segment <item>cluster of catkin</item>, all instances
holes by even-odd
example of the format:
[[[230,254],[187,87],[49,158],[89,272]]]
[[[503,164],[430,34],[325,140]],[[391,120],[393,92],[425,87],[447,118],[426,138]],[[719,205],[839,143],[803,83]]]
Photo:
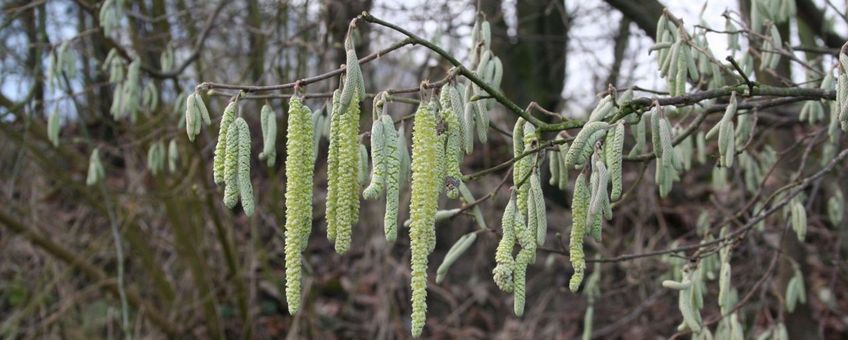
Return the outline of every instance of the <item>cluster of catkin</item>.
[[[252,183],[250,178],[251,154],[251,139],[248,125],[244,118],[238,116],[238,95],[227,105],[222,115],[217,143],[214,151],[213,166],[213,174],[214,182],[219,184],[224,183],[224,203],[226,207],[232,208],[240,201],[245,214],[249,216],[253,214],[254,208],[254,201]],[[199,125],[197,109],[205,110],[202,100],[196,92],[188,97],[187,101],[186,122],[187,130],[190,125]],[[190,139],[193,134],[189,133]]]

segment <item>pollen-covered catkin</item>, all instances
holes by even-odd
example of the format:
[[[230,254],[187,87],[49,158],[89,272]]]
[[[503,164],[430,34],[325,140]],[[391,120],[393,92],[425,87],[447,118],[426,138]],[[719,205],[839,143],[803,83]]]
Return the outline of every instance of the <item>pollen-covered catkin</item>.
[[[445,123],[446,133],[445,157],[443,161],[446,167],[446,174],[447,194],[450,198],[454,199],[458,198],[459,194],[458,188],[460,184],[456,183],[461,180],[461,175],[460,165],[463,153],[461,149],[462,137],[462,128],[458,114],[453,109],[450,96],[450,88],[443,88],[440,96],[441,112],[441,120]]]
[[[513,277],[514,261],[512,253],[516,240],[514,228],[516,209],[516,196],[514,190],[504,211],[501,222],[502,231],[502,235],[497,247],[495,257],[496,265],[493,271],[493,280],[500,289],[505,292],[512,292],[513,288]]]
[[[583,247],[583,240],[586,230],[586,225],[587,215],[590,198],[589,188],[586,182],[585,175],[581,173],[576,180],[571,206],[572,222],[572,226],[570,234],[570,239],[569,254],[574,273],[569,282],[569,288],[572,292],[576,292],[579,288],[584,276],[585,268],[585,261]]]
[[[333,94],[332,100],[330,132],[328,153],[327,168],[328,183],[326,204],[325,211],[325,218],[327,222],[327,237],[330,242],[335,242],[337,225],[338,199],[340,195],[339,178],[339,152],[341,132],[341,127],[340,96],[341,90],[336,89]]]
[[[231,123],[228,128],[226,140],[227,144],[224,162],[224,203],[227,208],[234,208],[239,198],[239,186],[238,165],[240,148],[239,147],[239,130],[237,124]]]
[[[607,132],[606,140],[604,148],[605,156],[605,160],[609,171],[611,182],[611,189],[610,200],[614,201],[620,198],[622,191],[622,162],[624,135],[625,131],[623,121]]]
[[[286,247],[285,251],[286,281],[286,297],[290,314],[296,313],[300,305],[301,285],[301,264],[302,252],[305,248],[312,225],[312,203],[314,155],[312,146],[314,130],[311,121],[311,111],[303,104],[301,99],[295,96],[290,99],[289,106],[285,164],[287,181],[285,197],[286,220],[285,227]]]
[[[275,146],[277,130],[276,116],[270,105],[266,104],[261,107],[261,128],[263,139],[263,149],[257,157],[261,160],[266,160],[267,166],[272,167],[274,166],[276,159],[276,146]]]
[[[228,144],[227,140],[229,128],[231,124],[236,118],[237,102],[232,100],[226,107],[222,115],[218,137],[218,140],[214,151],[213,162],[213,177],[215,183],[222,183],[225,179],[225,162]],[[190,108],[193,102],[189,100],[188,104]],[[187,119],[187,125],[191,124]],[[188,97],[190,98],[196,94],[193,94]]]
[[[438,177],[436,163],[440,161],[437,157],[438,139],[436,128],[436,120],[429,104],[421,104],[415,114],[413,132],[411,207],[410,205],[411,222],[410,231],[412,277],[411,281],[412,295],[412,335],[416,337],[420,336],[425,320],[427,307],[426,303],[427,267],[429,251],[429,234],[433,232],[435,215],[438,199]]]
[[[359,201],[359,183],[357,177],[359,170],[358,130],[360,109],[359,104],[359,95],[357,91],[352,102],[341,116],[338,155],[338,179],[336,183],[339,188],[336,211],[337,217],[335,248],[338,253],[345,253],[349,248],[351,240],[352,227],[358,219]]]
[[[244,118],[238,117],[234,123],[238,129],[238,179],[239,195],[242,207],[247,216],[251,216],[254,211],[254,200],[252,186],[250,176],[250,166],[251,146],[250,133],[249,128]]]
[[[384,217],[384,231],[388,242],[395,242],[397,235],[397,226],[401,169],[401,142],[398,138],[403,139],[403,135],[399,137],[397,132],[394,127],[394,123],[392,119],[389,115],[382,115],[381,122],[383,126],[384,152],[386,170],[385,179],[386,209]]]

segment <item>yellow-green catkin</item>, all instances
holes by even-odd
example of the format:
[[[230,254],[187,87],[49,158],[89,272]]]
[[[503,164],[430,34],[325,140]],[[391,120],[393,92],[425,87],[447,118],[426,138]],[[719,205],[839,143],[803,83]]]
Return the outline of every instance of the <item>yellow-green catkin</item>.
[[[516,212],[516,218],[514,228],[517,240],[521,248],[516,256],[513,274],[514,314],[517,316],[522,316],[524,311],[526,287],[526,271],[528,266],[535,261],[536,245],[536,234],[537,230],[535,226],[539,223],[534,216],[536,212],[535,200],[528,198],[527,203],[528,207],[526,220],[526,224],[524,223],[525,219],[522,215],[520,210]]]
[[[526,211],[527,207],[527,198],[528,186],[520,185],[525,178],[529,173],[531,165],[531,157],[525,157],[516,161],[513,166],[513,182],[517,191],[516,195],[517,199],[516,204],[518,211]],[[513,129],[512,141],[513,143],[513,157],[516,158],[520,157],[525,151],[524,137],[525,125],[526,121],[522,118],[518,118]]]
[[[583,248],[583,240],[586,230],[587,212],[589,204],[590,196],[589,188],[586,182],[585,176],[581,173],[576,180],[571,206],[572,220],[572,227],[570,235],[570,259],[574,272],[569,283],[569,288],[572,292],[576,292],[579,288],[584,276],[585,270],[585,260]]]
[[[214,151],[213,164],[213,177],[215,183],[222,183],[225,179],[225,161],[228,145],[227,140],[229,128],[231,124],[235,119],[236,116],[237,102],[232,100],[226,107],[222,115],[218,137],[218,140]],[[189,99],[189,105],[191,105],[191,101]]]
[[[226,152],[224,155],[224,203],[227,208],[233,208],[237,204],[239,196],[239,187],[238,164],[240,148],[239,147],[239,129],[237,124],[230,124],[227,130],[226,147]]]
[[[383,127],[384,149],[386,168],[385,183],[386,205],[386,209],[384,217],[384,230],[387,241],[392,242],[396,240],[397,234],[397,226],[400,185],[401,169],[401,146],[399,138],[403,138],[403,136],[399,137],[397,132],[394,127],[394,123],[392,119],[389,115],[382,115],[381,120]]]
[[[411,280],[412,298],[412,335],[416,337],[421,335],[426,316],[426,303],[427,267],[429,251],[429,234],[433,232],[438,199],[438,177],[436,163],[442,161],[437,159],[438,151],[438,140],[435,117],[429,104],[422,104],[418,109],[415,115],[412,141],[412,177],[410,213],[411,222],[410,231],[412,276]]]
[[[440,94],[441,118],[444,123],[446,131],[445,157],[443,161],[446,167],[446,181],[447,189],[446,193],[448,197],[455,199],[459,197],[459,182],[462,176],[460,166],[462,159],[463,152],[461,148],[462,138],[462,128],[458,114],[454,110],[451,101],[451,94],[452,87],[445,86]]]
[[[504,211],[501,222],[502,230],[502,235],[497,247],[495,257],[496,265],[493,271],[493,279],[496,284],[502,291],[509,292],[513,292],[513,271],[515,263],[513,256],[513,249],[516,242],[514,227],[515,223],[516,205],[516,195],[514,190]]]
[[[285,165],[287,182],[285,197],[286,220],[285,227],[286,246],[285,253],[286,279],[286,297],[290,314],[295,314],[299,308],[301,291],[301,264],[302,252],[305,248],[305,244],[311,231],[312,217],[313,166],[315,157],[312,146],[314,130],[311,121],[311,113],[299,97],[292,97],[289,104]]]
[[[339,188],[339,150],[341,130],[340,94],[341,90],[336,89],[333,94],[332,101],[330,132],[328,154],[327,169],[328,183],[326,205],[325,217],[327,224],[327,236],[328,240],[334,243],[336,235]]]
[[[246,121],[240,117],[233,123],[237,125],[238,131],[238,179],[239,195],[242,207],[247,216],[251,216],[254,211],[254,200],[252,186],[250,176],[250,168],[251,144],[249,128]]]
[[[339,189],[336,204],[336,209],[335,248],[338,254],[344,253],[349,250],[352,234],[352,227],[358,219],[359,201],[359,182],[357,178],[359,167],[359,149],[358,138],[359,116],[360,112],[358,91],[355,91],[353,99],[346,112],[341,115],[340,120],[338,159],[338,171],[336,184]]]

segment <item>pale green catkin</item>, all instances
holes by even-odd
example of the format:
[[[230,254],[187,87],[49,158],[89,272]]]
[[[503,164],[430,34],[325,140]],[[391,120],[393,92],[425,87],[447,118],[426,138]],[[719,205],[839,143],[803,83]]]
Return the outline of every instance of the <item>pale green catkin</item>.
[[[370,140],[371,144],[371,152],[370,154],[372,166],[372,170],[370,182],[363,192],[363,198],[371,200],[376,199],[382,194],[386,184],[387,166],[387,156],[384,150],[386,149],[386,139],[384,135],[384,125],[381,118],[377,117],[372,124]]]
[[[836,227],[840,226],[843,220],[844,216],[844,199],[842,191],[840,188],[835,188],[834,192],[827,202],[827,208],[828,218],[832,225],[832,226]]]
[[[99,154],[99,148],[95,148],[92,152],[90,156],[87,177],[86,181],[86,185],[90,186],[95,184],[101,181],[105,177],[105,173]]]
[[[562,163],[558,150],[556,151],[547,151],[548,158],[549,174],[549,185],[553,186],[557,186],[560,174],[560,164]]]
[[[594,145],[597,140],[603,136],[605,136],[605,131],[611,126],[607,123],[602,121],[588,122],[579,132],[572,143],[566,156],[565,163],[567,169],[582,167],[588,159],[594,149]]]
[[[662,118],[662,107],[658,107],[656,110],[650,113],[650,121],[652,144],[652,149],[656,159],[661,159],[664,151],[661,143],[660,126],[660,121]]]
[[[244,118],[238,117],[234,123],[238,129],[238,180],[239,194],[242,207],[247,216],[252,216],[254,209],[254,200],[250,172],[251,140],[249,128]]]
[[[240,148],[239,147],[239,130],[236,124],[230,124],[227,131],[227,144],[224,163],[224,203],[227,208],[233,208],[238,201],[240,193],[239,188],[238,165]]]
[[[327,224],[327,237],[329,241],[334,243],[336,234],[337,224],[338,198],[340,194],[339,182],[339,149],[341,132],[340,91],[338,89],[334,91],[332,99],[331,120],[327,167],[327,173],[328,181],[325,217]]]
[[[261,160],[266,160],[267,166],[272,167],[274,166],[276,159],[276,144],[275,146],[277,130],[276,115],[269,104],[264,104],[261,109],[261,128],[263,139],[263,149],[257,157]]]
[[[358,221],[359,199],[359,183],[357,178],[359,165],[358,134],[359,117],[360,111],[359,104],[359,94],[355,92],[353,100],[341,116],[339,137],[338,162],[338,171],[336,184],[339,189],[336,205],[337,222],[336,227],[335,248],[338,253],[344,253],[350,248],[352,227]]]
[[[585,175],[581,173],[576,180],[571,206],[572,222],[570,237],[569,256],[574,272],[569,282],[569,288],[572,292],[576,292],[579,288],[584,276],[585,270],[585,260],[583,248],[583,240],[586,230],[586,223],[588,212],[590,197],[590,191],[585,179]]]
[[[50,115],[48,119],[47,129],[48,139],[54,147],[58,147],[60,143],[59,136],[61,125],[61,117],[58,110],[53,110]]]
[[[535,220],[535,228],[534,233],[536,237],[536,244],[540,246],[544,244],[548,228],[546,214],[546,207],[543,192],[541,186],[541,181],[538,175],[538,171],[534,171],[529,179],[530,185],[528,203],[531,199],[533,201],[534,211],[536,215]]]
[[[639,117],[639,121],[632,125],[631,126],[631,132],[634,136],[635,142],[634,146],[628,154],[630,156],[634,156],[638,155],[642,153],[645,147],[646,143],[646,129],[645,124],[648,119],[643,116]]]
[[[610,174],[611,186],[610,200],[614,201],[620,198],[622,191],[622,162],[624,139],[624,135],[625,131],[623,122],[618,124],[607,132],[606,140],[604,148],[605,156],[605,160]]]
[[[285,253],[286,279],[286,298],[290,314],[295,314],[299,308],[301,291],[301,272],[302,252],[306,247],[312,224],[312,196],[314,159],[315,155],[312,147],[314,130],[311,121],[311,111],[303,104],[301,99],[295,96],[291,98],[289,105],[285,165],[287,182],[286,186],[285,201],[286,218],[285,229],[286,244]]]
[[[410,176],[411,170],[411,158],[408,146],[406,140],[405,125],[402,121],[398,130],[398,149],[400,153],[400,170],[399,183],[401,188],[406,187],[409,183]]]
[[[384,217],[384,230],[387,241],[394,242],[397,236],[397,232],[399,196],[401,172],[401,143],[399,139],[403,139],[403,135],[399,137],[397,132],[394,127],[394,123],[392,119],[389,115],[382,115],[381,120],[383,127],[384,149],[386,168],[385,183],[386,205],[386,209]]]
[[[514,261],[512,253],[516,242],[515,231],[516,198],[515,191],[513,190],[508,203],[504,211],[501,222],[502,235],[497,247],[495,255],[496,266],[493,270],[493,280],[500,289],[505,292],[512,292],[513,288],[513,279]]]
[[[237,102],[232,100],[226,107],[222,115],[218,137],[218,140],[214,151],[213,162],[213,177],[215,183],[222,183],[225,179],[225,160],[227,153],[228,144],[227,140],[229,128],[231,124],[236,118]],[[190,108],[192,104],[191,97],[197,94],[191,94],[187,104]],[[188,113],[187,116],[187,125],[192,124],[188,119]]]
[[[413,131],[412,158],[412,181],[410,210],[411,220],[410,232],[412,277],[411,281],[412,295],[412,335],[416,337],[420,336],[425,322],[427,306],[426,302],[427,266],[430,245],[428,240],[434,228],[434,218],[438,201],[438,176],[437,172],[438,138],[436,128],[436,120],[429,104],[421,104],[415,114]]]
[[[470,247],[475,241],[477,236],[477,232],[471,232],[460,237],[448,251],[445,256],[437,271],[436,283],[438,284],[442,283],[446,276],[449,269]]]
[[[597,156],[593,156],[594,161],[592,171],[590,178],[590,194],[589,207],[587,213],[586,226],[591,228],[591,234],[596,240],[601,241],[602,237],[602,223],[605,208],[608,201],[607,190],[607,185],[609,181],[609,175],[607,170],[602,161]]]
[[[168,146],[168,170],[173,173],[177,170],[179,158],[179,152],[176,140],[175,139],[171,139]]]

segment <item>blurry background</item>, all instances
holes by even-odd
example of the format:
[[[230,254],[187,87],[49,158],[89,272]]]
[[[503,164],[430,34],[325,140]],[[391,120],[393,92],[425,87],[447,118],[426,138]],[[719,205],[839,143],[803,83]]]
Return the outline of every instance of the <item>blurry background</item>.
[[[386,244],[382,229],[383,202],[363,201],[360,223],[355,227],[351,252],[338,256],[326,239],[323,215],[326,186],[326,140],[322,141],[316,165],[313,232],[305,256],[304,300],[299,315],[287,314],[283,289],[284,160],[286,99],[269,100],[278,115],[278,162],[272,169],[254,159],[252,176],[258,207],[252,219],[221,205],[221,190],[211,182],[211,157],[218,125],[206,128],[193,144],[186,139],[176,98],[203,81],[263,85],[289,82],[334,69],[345,62],[342,44],[349,21],[364,10],[432,40],[466,61],[475,13],[479,8],[493,25],[493,51],[505,62],[504,93],[521,107],[532,101],[569,117],[583,117],[608,85],[664,90],[653,56],[648,54],[657,21],[665,5],[690,28],[696,24],[723,30],[725,10],[747,20],[749,0],[697,1],[617,0],[551,1],[384,1],[150,0],[126,1],[118,29],[107,37],[99,27],[99,0],[3,0],[0,6],[0,227],[0,338],[159,338],[167,336],[209,338],[349,338],[388,339],[409,337],[409,240],[404,230],[395,244]],[[527,308],[523,318],[512,315],[512,297],[499,291],[490,279],[500,217],[508,197],[504,190],[481,206],[491,232],[481,233],[473,247],[453,266],[443,284],[434,284],[435,268],[457,237],[477,228],[468,215],[437,224],[438,241],[431,262],[426,338],[568,339],[580,336],[586,297],[566,290],[571,271],[567,256],[542,251],[528,273]],[[790,255],[804,266],[810,302],[783,316],[774,313],[792,268],[789,264],[746,305],[744,322],[752,337],[778,317],[784,318],[793,338],[841,338],[848,327],[846,288],[846,232],[826,225],[822,216],[810,213],[810,235],[805,245],[793,244]],[[601,243],[589,241],[587,253],[610,257],[669,248],[674,242],[692,242],[697,215],[704,210],[720,215],[732,211],[734,199],[713,195],[708,184],[711,167],[691,171],[666,200],[658,200],[650,171],[629,200],[620,203]],[[596,338],[664,338],[673,334],[679,320],[676,295],[658,286],[670,266],[656,256],[604,264],[594,324]],[[364,66],[368,91],[415,87],[422,80],[440,80],[451,66],[422,47],[406,46]],[[131,122],[113,120],[109,111],[114,91],[102,62],[113,47],[122,57],[141,58],[144,83],[155,83],[160,103]],[[834,54],[847,36],[844,0],[797,0],[798,21],[810,26],[824,55]],[[746,241],[734,258],[734,284],[742,293],[754,286],[767,268],[782,228],[769,229]],[[570,225],[570,194],[545,186],[551,232],[546,247],[559,250]],[[488,168],[511,159],[511,138],[490,132],[490,141],[465,158],[465,174]],[[181,154],[177,171],[152,176],[145,166],[148,148],[153,142],[176,140]],[[66,40],[76,55],[77,75],[60,77],[57,85],[46,84],[50,53]],[[383,27],[361,23],[359,57],[387,47],[404,37]],[[122,264],[129,305],[129,335],[122,331],[113,226],[120,230],[126,258]],[[107,175],[104,186],[85,186],[89,152],[99,146]],[[61,146],[55,148],[46,140],[46,116],[56,109],[62,116]],[[260,147],[258,109],[265,101],[248,101],[242,106],[254,135],[254,153]],[[468,184],[478,198],[490,193],[506,172],[499,171]],[[159,72],[159,57],[168,45],[175,49],[176,71]],[[494,109],[493,125],[509,132],[516,118],[501,108]],[[727,56],[725,35],[707,34],[710,47],[719,60]],[[212,95],[205,100],[216,123],[228,97]],[[626,163],[625,183],[635,183],[646,166],[640,163]],[[802,81],[803,71],[783,63],[779,72],[787,81]],[[334,79],[306,86],[308,93],[331,92],[339,83]],[[397,119],[413,112],[414,106],[392,103],[388,110]],[[706,297],[705,317],[717,314],[714,284]],[[408,193],[402,193],[400,220],[408,218]],[[325,97],[306,101],[314,111],[326,107]],[[777,125],[773,133],[792,134],[796,127]],[[824,183],[845,187],[845,179],[837,176]],[[440,207],[456,207],[456,202],[443,201]],[[821,212],[823,203],[816,201],[811,206]],[[363,114],[362,131],[371,124]],[[798,34],[786,34],[794,45]]]

